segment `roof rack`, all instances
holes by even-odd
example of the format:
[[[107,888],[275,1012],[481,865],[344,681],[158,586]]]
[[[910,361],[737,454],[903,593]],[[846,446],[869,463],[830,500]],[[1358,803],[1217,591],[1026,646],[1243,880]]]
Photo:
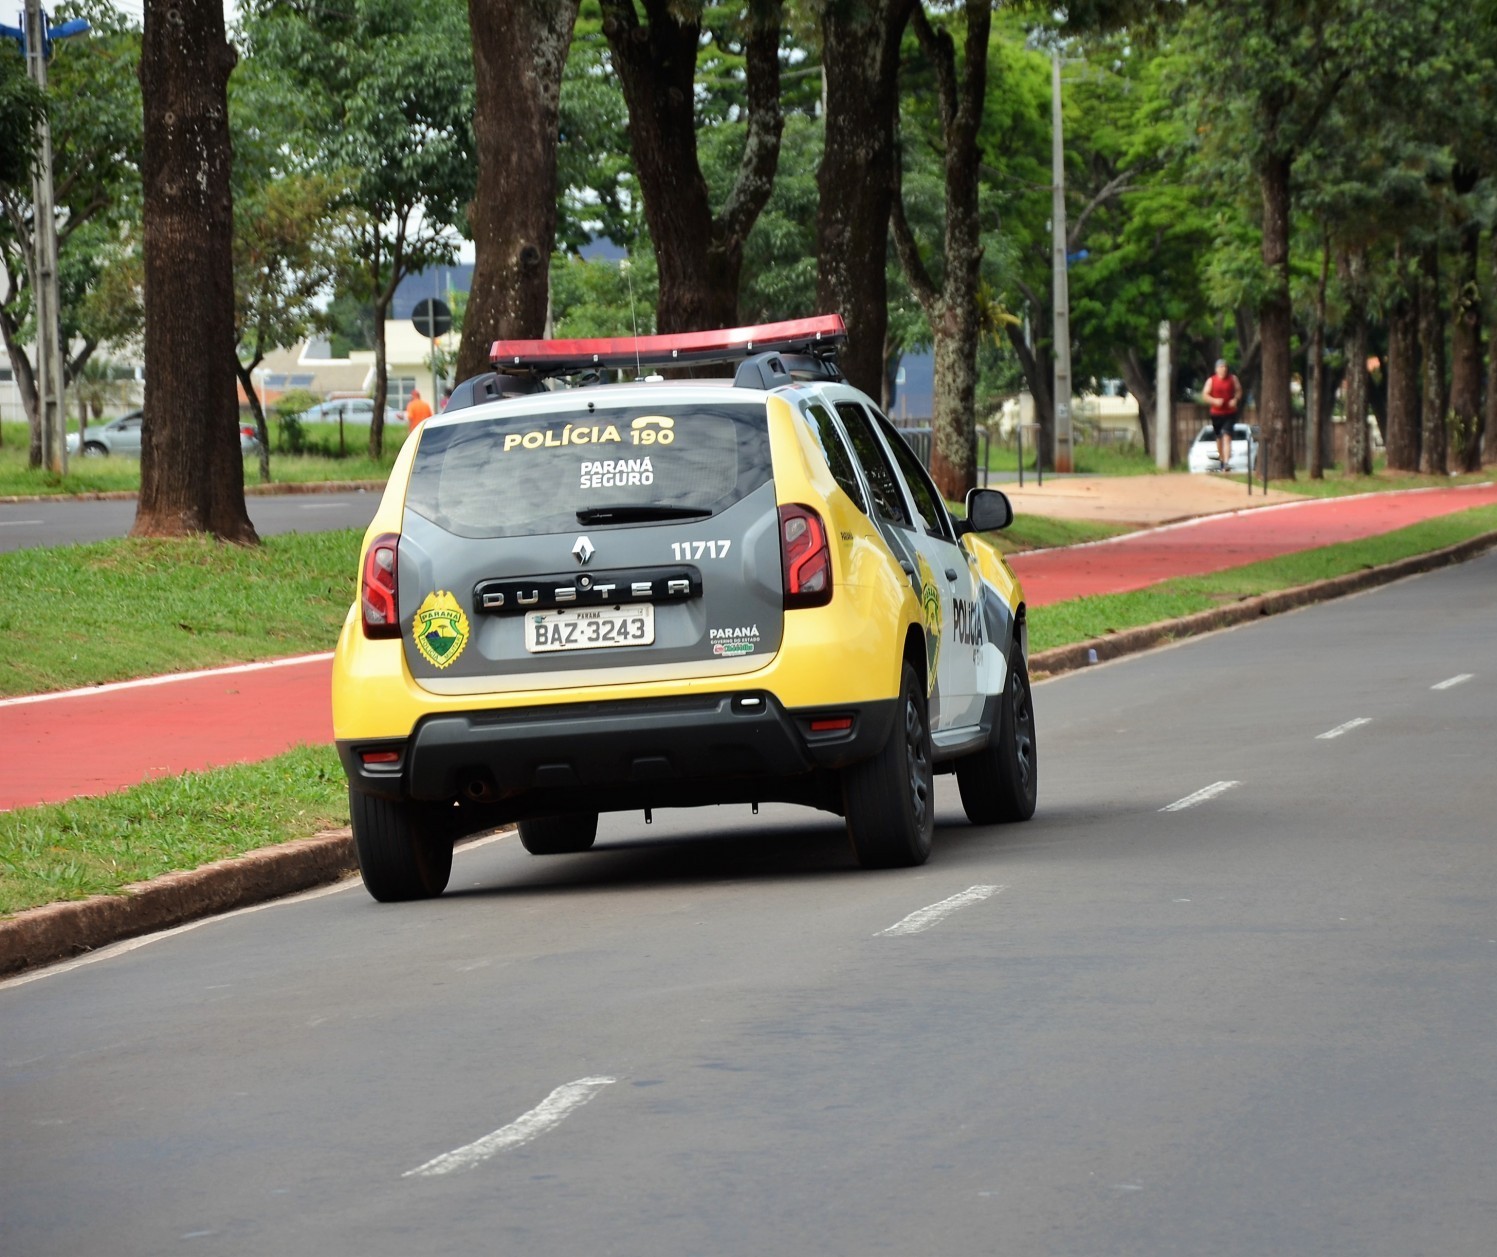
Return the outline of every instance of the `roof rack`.
[[[841,315],[832,314],[750,327],[632,337],[560,340],[502,340],[493,342],[490,358],[496,372],[548,377],[601,368],[670,367],[712,362],[733,363],[768,352],[808,357],[820,364],[818,374],[829,372],[839,379],[834,363],[836,352],[847,336]]]

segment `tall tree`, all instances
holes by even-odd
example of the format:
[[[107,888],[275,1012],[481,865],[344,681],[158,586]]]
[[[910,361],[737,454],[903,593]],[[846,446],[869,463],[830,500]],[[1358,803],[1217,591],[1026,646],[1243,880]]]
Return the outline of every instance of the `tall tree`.
[[[237,57],[225,37],[223,8],[219,0],[146,0],[140,72],[144,105],[143,151],[146,359],[141,488],[132,536],[206,533],[241,544],[259,541],[245,507],[234,370],[233,214],[227,84]]]
[[[917,0],[816,0],[822,33],[825,105],[824,150],[818,173],[817,245],[818,259],[817,303],[823,311],[842,313],[850,340],[839,361],[851,383],[877,397],[882,393],[885,340],[888,322],[888,289],[885,265],[895,181],[895,132],[901,39]]]
[[[978,341],[981,322],[979,306],[980,265],[983,252],[979,214],[978,139],[987,89],[988,48],[992,17],[991,0],[970,0],[965,4],[961,66],[950,30],[932,25],[921,4],[915,7],[911,20],[921,47],[934,72],[944,156],[945,220],[940,284],[926,266],[905,215],[902,196],[893,197],[892,214],[894,236],[904,273],[931,326],[934,343],[934,404],[931,470],[939,488],[949,498],[961,499],[976,484],[975,451],[975,403]]]
[[[661,332],[730,326],[736,323],[744,246],[773,186],[783,125],[779,104],[781,0],[750,0],[741,34],[741,54],[746,121],[742,153],[734,183],[720,209],[714,212],[698,154],[696,65],[704,34],[702,5],[663,0],[602,0],[603,27],[628,108],[630,143],[660,275],[656,324]],[[729,38],[730,27],[721,23],[708,30],[715,41]]]
[[[58,18],[83,16],[92,24],[88,37],[56,42],[48,77],[47,104],[52,133],[59,258],[65,382],[76,378],[102,340],[125,340],[139,332],[138,300],[108,304],[91,300],[92,292],[120,287],[122,273],[138,273],[141,112],[138,67],[140,36],[118,9],[102,0],[73,0],[58,9]],[[34,247],[33,206],[29,175],[19,183],[0,185],[0,332],[31,428],[31,467],[42,466],[42,444],[36,404],[36,381],[26,347],[33,341],[30,268]]]
[[[453,53],[470,39],[465,0],[432,0],[416,6],[382,0],[310,0],[296,7],[273,0],[246,0],[244,29],[253,57],[268,59],[306,85],[304,114],[287,120],[291,153],[304,167],[347,180],[350,215],[347,248],[351,261],[343,280],[350,294],[373,309],[375,332],[375,404],[369,437],[370,455],[381,457],[388,376],[385,325],[397,287],[409,275],[453,260],[457,243],[455,229],[475,189],[471,130],[473,83],[471,59]]]
[[[1375,0],[1266,0],[1202,0],[1184,7],[1184,43],[1196,51],[1189,68],[1207,147],[1220,165],[1245,160],[1255,183],[1261,233],[1261,293],[1258,304],[1261,363],[1259,407],[1271,476],[1294,477],[1291,392],[1293,309],[1291,293],[1291,219],[1294,165],[1349,81],[1372,67],[1385,48],[1387,29],[1379,24]]]
[[[460,380],[487,368],[490,343],[497,338],[535,338],[544,334],[549,292],[549,269],[557,228],[557,162],[560,91],[579,0],[469,0],[475,82],[473,130],[477,161],[477,190],[467,212],[475,247],[475,266],[457,365]]]

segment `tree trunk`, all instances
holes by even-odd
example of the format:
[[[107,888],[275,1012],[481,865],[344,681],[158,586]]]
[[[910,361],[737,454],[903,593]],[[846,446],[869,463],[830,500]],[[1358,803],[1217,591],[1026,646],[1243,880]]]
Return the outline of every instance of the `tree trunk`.
[[[1467,224],[1462,227],[1457,255],[1456,284],[1451,306],[1450,322],[1451,370],[1450,407],[1453,431],[1449,458],[1454,469],[1467,472],[1480,470],[1481,463],[1482,411],[1482,300],[1477,278],[1479,259],[1480,224]]]
[[[1321,401],[1326,384],[1325,353],[1328,284],[1330,265],[1330,252],[1328,243],[1323,242],[1321,264],[1312,319],[1311,335],[1307,351],[1305,405],[1305,448],[1309,477],[1323,480],[1325,464],[1324,430],[1320,421],[1322,410]]]
[[[3,338],[12,370],[12,377],[22,401],[23,410],[28,426],[30,441],[29,469],[36,470],[42,466],[41,432],[37,413],[38,407],[37,386],[33,368],[22,341],[19,327],[8,310],[0,306],[0,334]]]
[[[960,500],[976,485],[975,432],[976,361],[979,332],[977,300],[982,245],[978,209],[978,130],[986,93],[987,54],[991,21],[991,0],[967,0],[964,68],[958,73],[954,42],[949,32],[933,29],[919,5],[913,12],[915,31],[936,75],[944,151],[945,210],[944,273],[940,290],[936,289],[903,213],[902,194],[897,195],[892,209],[896,245],[903,268],[931,326],[934,344],[934,395],[931,473],[946,498]]]
[[[1400,291],[1391,303],[1387,317],[1389,342],[1387,367],[1388,389],[1386,448],[1388,470],[1417,471],[1419,464],[1419,399],[1418,318],[1415,299]],[[1395,270],[1402,276],[1404,267],[1396,265]]]
[[[629,112],[630,142],[658,267],[659,289],[656,324],[659,332],[711,329],[736,325],[743,250],[749,233],[772,190],[783,123],[779,108],[779,43],[781,11],[779,0],[758,0],[750,6],[747,37],[748,135],[734,186],[721,212],[714,215],[698,158],[695,101],[695,69],[701,30],[696,9],[687,17],[673,0],[642,0],[648,24],[640,24],[634,0],[604,0],[604,28]]]
[[[1345,323],[1345,350],[1347,362],[1345,384],[1346,460],[1345,475],[1364,476],[1371,472],[1370,448],[1367,431],[1369,385],[1366,262],[1365,247],[1344,250],[1338,263],[1347,303]]]
[[[240,362],[236,356],[236,370],[240,385],[248,400],[259,444],[258,461],[259,480],[262,485],[271,483],[268,427],[261,398],[254,388],[253,372],[263,360],[263,354],[257,352],[249,363]]]
[[[823,155],[817,176],[818,308],[843,315],[850,334],[840,362],[850,382],[873,396],[878,392],[887,319],[886,266],[890,212],[894,187],[894,131],[898,100],[898,62],[901,37],[916,0],[867,0],[863,3],[830,2],[820,6],[826,105]]]
[[[475,265],[456,368],[457,379],[464,380],[487,371],[493,340],[544,336],[549,288],[549,264],[556,242],[557,154],[561,81],[580,0],[468,0],[475,73],[474,134],[477,157],[477,188],[468,213],[475,246]]]
[[[163,536],[207,532],[220,539],[247,544],[259,541],[245,507],[236,392],[230,137],[225,89],[237,56],[225,37],[223,6],[218,0],[146,0],[140,72],[144,110],[143,181],[145,352],[146,373],[140,493],[132,536]]]
[[[1438,246],[1431,244],[1422,251],[1418,309],[1418,328],[1422,369],[1421,412],[1421,433],[1419,471],[1424,474],[1443,475],[1447,470],[1447,435],[1446,416],[1444,330],[1439,294],[1440,286]]]
[[[1047,369],[1049,361],[1047,354],[1036,354],[1031,346],[1025,342],[1023,328],[1009,324],[1005,328],[1033,400],[1035,420],[1040,432],[1028,434],[1036,451],[1037,466],[1044,470],[1053,470],[1054,466],[1054,430],[1053,377]]]
[[[1482,458],[1483,466],[1497,464],[1497,318],[1488,331],[1488,364],[1485,407],[1485,433]],[[1492,272],[1493,288],[1497,291],[1497,232],[1492,238]]]
[[[1268,279],[1259,309],[1262,368],[1257,410],[1267,452],[1269,477],[1293,480],[1295,472],[1291,427],[1291,362],[1292,306],[1289,269],[1290,158],[1273,155],[1266,159],[1259,176],[1263,215],[1261,256]]]
[[[1135,348],[1130,347],[1124,352],[1115,353],[1114,357],[1125,387],[1138,406],[1140,432],[1144,453],[1153,455],[1154,450],[1153,430],[1155,425],[1158,399],[1157,390],[1157,364],[1152,363],[1146,368]]]

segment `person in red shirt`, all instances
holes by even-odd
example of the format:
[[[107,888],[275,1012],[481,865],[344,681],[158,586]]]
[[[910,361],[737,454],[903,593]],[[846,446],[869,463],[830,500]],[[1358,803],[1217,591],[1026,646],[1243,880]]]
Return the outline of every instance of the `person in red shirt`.
[[[1231,373],[1226,359],[1217,359],[1213,376],[1206,382],[1203,397],[1210,407],[1210,416],[1218,447],[1219,471],[1227,472],[1230,458],[1233,426],[1238,421],[1242,392],[1241,382]]]
[[[421,396],[418,389],[413,388],[410,401],[407,407],[406,414],[407,421],[412,432],[427,418],[433,413],[429,404]]]

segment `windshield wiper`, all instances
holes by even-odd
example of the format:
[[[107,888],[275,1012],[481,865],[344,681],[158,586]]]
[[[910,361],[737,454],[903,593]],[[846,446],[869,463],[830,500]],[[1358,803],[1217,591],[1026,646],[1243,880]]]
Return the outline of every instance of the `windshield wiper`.
[[[581,508],[575,512],[576,517],[581,524],[703,518],[710,517],[713,513],[712,509],[662,504],[614,504]]]

